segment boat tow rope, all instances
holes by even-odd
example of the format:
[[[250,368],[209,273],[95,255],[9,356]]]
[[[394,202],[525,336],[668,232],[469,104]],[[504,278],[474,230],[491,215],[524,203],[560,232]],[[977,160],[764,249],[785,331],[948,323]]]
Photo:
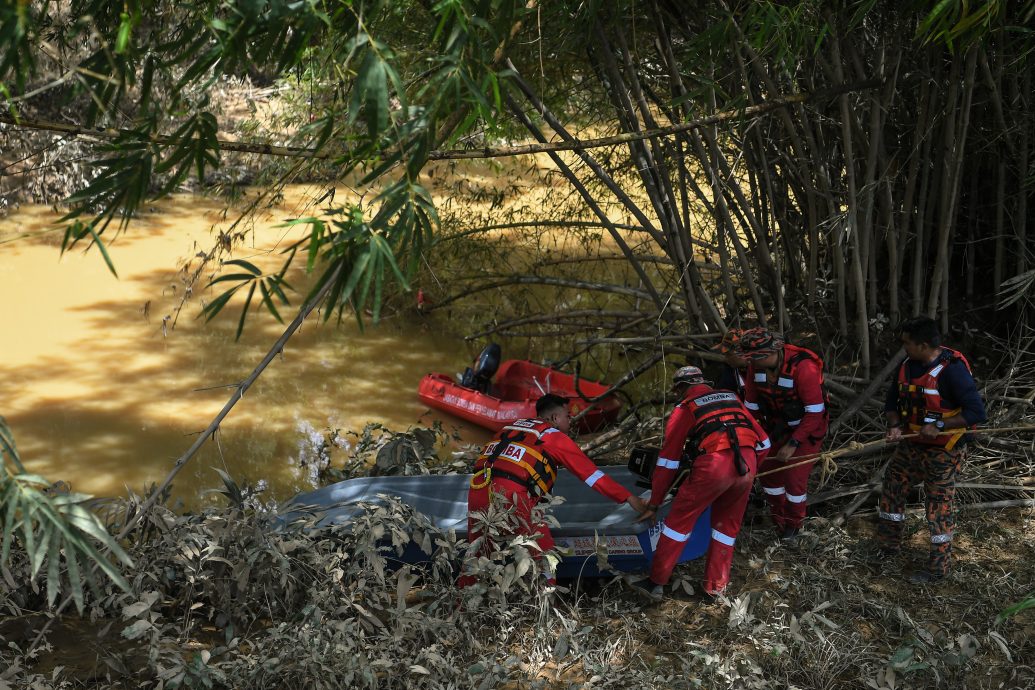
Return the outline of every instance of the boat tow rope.
[[[822,462],[818,488],[822,488],[836,472],[838,468],[835,458],[860,451],[885,446],[893,446],[902,441],[920,436],[919,433],[903,434],[898,441],[890,442],[884,439],[863,443],[856,441],[849,442],[839,449],[811,454],[793,458],[796,462],[755,474],[756,478],[772,474],[803,465],[816,462]],[[1027,432],[1035,432],[1035,425],[1026,425],[1009,427],[992,427],[966,430],[965,433],[971,435],[995,435],[1008,433]]]

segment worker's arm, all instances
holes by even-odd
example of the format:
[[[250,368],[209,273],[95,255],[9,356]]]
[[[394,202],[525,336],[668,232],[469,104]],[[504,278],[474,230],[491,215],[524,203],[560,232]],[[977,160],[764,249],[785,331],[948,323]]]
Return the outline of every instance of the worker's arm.
[[[936,424],[925,424],[920,431],[921,436],[933,438],[949,430],[964,428],[987,421],[987,415],[984,404],[973,378],[963,362],[954,361],[945,368],[938,380],[939,395],[950,405],[960,408],[961,412],[955,416],[942,418],[940,427]]]
[[[820,366],[811,360],[806,360],[800,363],[795,374],[794,386],[796,395],[804,406],[804,415],[798,425],[794,429],[791,438],[798,446],[814,442],[814,439],[822,439],[826,434],[828,422],[827,412],[821,383],[822,379]]]
[[[548,453],[561,464],[587,485],[599,493],[618,503],[627,502],[635,508],[639,499],[631,494],[626,488],[600,470],[596,464],[584,453],[570,437],[563,433],[556,431],[543,436],[544,444]]]
[[[649,503],[652,507],[660,506],[679,472],[680,462],[686,442],[686,438],[694,424],[694,415],[686,408],[678,405],[669,418],[665,429],[663,443],[656,466],[652,475],[652,488]]]

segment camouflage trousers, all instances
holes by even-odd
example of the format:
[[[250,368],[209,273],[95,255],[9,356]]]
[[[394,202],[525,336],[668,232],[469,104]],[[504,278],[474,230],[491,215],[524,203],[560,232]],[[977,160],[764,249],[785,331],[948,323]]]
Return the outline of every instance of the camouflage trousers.
[[[905,519],[905,506],[911,487],[922,480],[926,497],[926,515],[931,537],[931,548],[928,570],[935,575],[945,575],[949,572],[954,522],[954,500],[956,478],[959,473],[962,459],[962,449],[955,448],[948,451],[941,447],[901,442],[895,450],[884,477],[879,506],[878,536],[882,547],[889,550],[896,550],[900,547]]]

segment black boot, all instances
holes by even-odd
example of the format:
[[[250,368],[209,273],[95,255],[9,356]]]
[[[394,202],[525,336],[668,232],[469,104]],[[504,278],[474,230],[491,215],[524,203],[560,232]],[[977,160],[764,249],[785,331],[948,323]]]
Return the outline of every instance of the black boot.
[[[944,574],[937,574],[927,570],[920,570],[912,573],[908,579],[910,583],[919,585],[924,584],[931,585],[935,585],[944,580],[945,576]]]

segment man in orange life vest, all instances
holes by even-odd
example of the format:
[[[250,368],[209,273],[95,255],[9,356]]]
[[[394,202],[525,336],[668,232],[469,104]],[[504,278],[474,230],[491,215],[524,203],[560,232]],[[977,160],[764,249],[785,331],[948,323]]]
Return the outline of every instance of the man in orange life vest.
[[[914,317],[903,322],[897,330],[907,357],[898,369],[886,398],[887,441],[898,443],[885,474],[880,501],[878,531],[883,557],[895,555],[900,547],[905,516],[905,504],[912,485],[923,479],[926,497],[926,511],[931,537],[931,546],[928,569],[912,573],[910,581],[917,584],[935,582],[949,572],[954,521],[953,504],[956,477],[960,469],[966,429],[987,420],[985,408],[966,359],[961,353],[940,345],[941,338],[936,322],[928,317]],[[920,435],[903,440],[904,433]]]
[[[687,366],[675,372],[673,389],[682,397],[666,424],[663,444],[652,478],[652,488],[648,511],[636,521],[653,520],[679,471],[681,457],[685,454],[693,459],[691,474],[680,487],[664,524],[653,558],[649,579],[635,584],[658,599],[699,516],[710,504],[712,533],[706,559],[703,589],[709,595],[720,594],[728,584],[735,540],[738,534],[756,471],[758,457],[764,457],[770,445],[769,438],[732,391],[714,389],[705,381],[699,367]]]
[[[568,400],[555,394],[545,394],[536,403],[536,418],[517,420],[504,427],[494,440],[485,447],[476,462],[469,495],[468,541],[473,542],[479,535],[473,513],[485,511],[493,500],[502,500],[514,505],[520,534],[534,535],[543,553],[554,547],[554,541],[547,525],[533,520],[532,509],[544,496],[552,491],[559,467],[563,466],[591,488],[617,503],[627,503],[639,514],[647,508],[645,503],[599,469],[568,435],[571,423]],[[465,575],[457,582],[461,586],[468,586],[474,583],[474,576]],[[547,573],[552,582],[552,574]]]
[[[737,344],[737,353],[749,361],[745,390],[745,404],[768,434],[772,442],[772,451],[759,468],[759,474],[795,463],[795,458],[818,452],[828,428],[827,400],[823,384],[823,361],[810,350],[785,343],[781,334],[762,328],[755,328],[744,332]],[[794,541],[805,518],[808,478],[814,463],[808,463],[761,477],[761,483],[771,510],[772,517],[781,539]]]

